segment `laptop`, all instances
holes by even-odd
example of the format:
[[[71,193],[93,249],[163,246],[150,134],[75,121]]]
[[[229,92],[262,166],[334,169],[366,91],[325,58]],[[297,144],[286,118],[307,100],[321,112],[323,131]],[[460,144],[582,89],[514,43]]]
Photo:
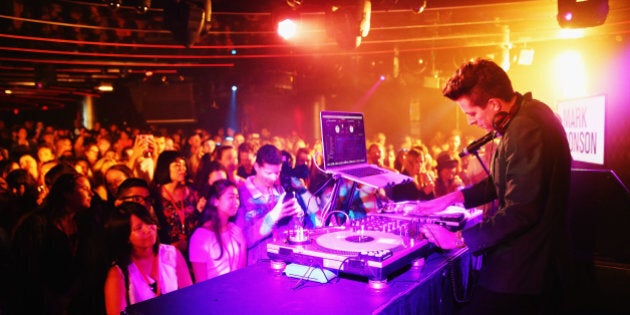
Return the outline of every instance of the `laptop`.
[[[323,167],[326,173],[334,175],[338,174],[342,177],[362,184],[378,188],[385,188],[412,181],[411,177],[367,163],[367,153],[363,113],[353,112],[321,111],[320,118],[322,137],[323,159]]]

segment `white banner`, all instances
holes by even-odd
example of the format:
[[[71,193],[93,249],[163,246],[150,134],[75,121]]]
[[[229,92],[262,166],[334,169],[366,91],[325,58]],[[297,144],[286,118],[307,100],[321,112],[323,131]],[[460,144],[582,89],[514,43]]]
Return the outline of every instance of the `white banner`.
[[[561,118],[564,128],[566,132],[573,159],[579,161],[603,165],[604,161],[605,106],[605,95],[600,95],[591,97],[569,100],[563,100],[558,103],[558,112]]]

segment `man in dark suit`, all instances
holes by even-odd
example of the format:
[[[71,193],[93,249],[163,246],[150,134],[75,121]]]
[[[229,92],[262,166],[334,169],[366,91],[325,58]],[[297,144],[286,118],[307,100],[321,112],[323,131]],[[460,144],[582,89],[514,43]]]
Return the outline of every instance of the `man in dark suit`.
[[[559,289],[564,282],[564,273],[568,264],[568,235],[566,231],[566,213],[570,179],[571,156],[564,129],[552,110],[545,104],[532,98],[530,93],[522,95],[514,91],[507,75],[495,62],[479,59],[463,64],[449,80],[443,90],[444,95],[458,104],[471,125],[476,125],[501,138],[491,162],[491,176],[474,185],[427,202],[423,203],[418,211],[438,211],[454,203],[463,203],[467,209],[495,200],[497,205],[484,214],[484,219],[481,223],[457,233],[433,226],[426,226],[423,231],[429,240],[446,249],[467,245],[473,255],[483,256],[483,265],[479,271],[478,282],[470,302],[463,310],[463,314],[537,314],[556,313],[562,311],[558,303],[565,303]]]

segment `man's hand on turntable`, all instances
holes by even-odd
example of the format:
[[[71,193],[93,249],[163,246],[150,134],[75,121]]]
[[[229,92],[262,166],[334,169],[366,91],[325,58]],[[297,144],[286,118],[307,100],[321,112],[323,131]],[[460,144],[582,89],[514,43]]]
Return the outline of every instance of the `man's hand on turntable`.
[[[460,231],[456,232],[452,232],[441,226],[434,224],[426,224],[421,227],[421,231],[427,240],[432,243],[445,250],[452,250],[450,249],[460,248],[465,246],[464,240],[462,236]]]
[[[462,192],[458,190],[453,192],[431,200],[418,202],[415,207],[409,207],[403,209],[406,215],[412,215],[423,216],[430,215],[442,211],[448,207],[455,204],[463,203],[464,199]]]

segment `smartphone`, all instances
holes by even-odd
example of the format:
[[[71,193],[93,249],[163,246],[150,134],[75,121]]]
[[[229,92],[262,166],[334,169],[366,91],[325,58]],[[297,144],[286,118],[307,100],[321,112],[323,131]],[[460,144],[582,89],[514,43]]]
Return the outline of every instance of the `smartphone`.
[[[137,141],[142,144],[143,143],[147,143],[146,147],[144,150],[143,155],[145,158],[149,158],[153,155],[154,147],[154,138],[152,134],[138,134],[137,137]]]

